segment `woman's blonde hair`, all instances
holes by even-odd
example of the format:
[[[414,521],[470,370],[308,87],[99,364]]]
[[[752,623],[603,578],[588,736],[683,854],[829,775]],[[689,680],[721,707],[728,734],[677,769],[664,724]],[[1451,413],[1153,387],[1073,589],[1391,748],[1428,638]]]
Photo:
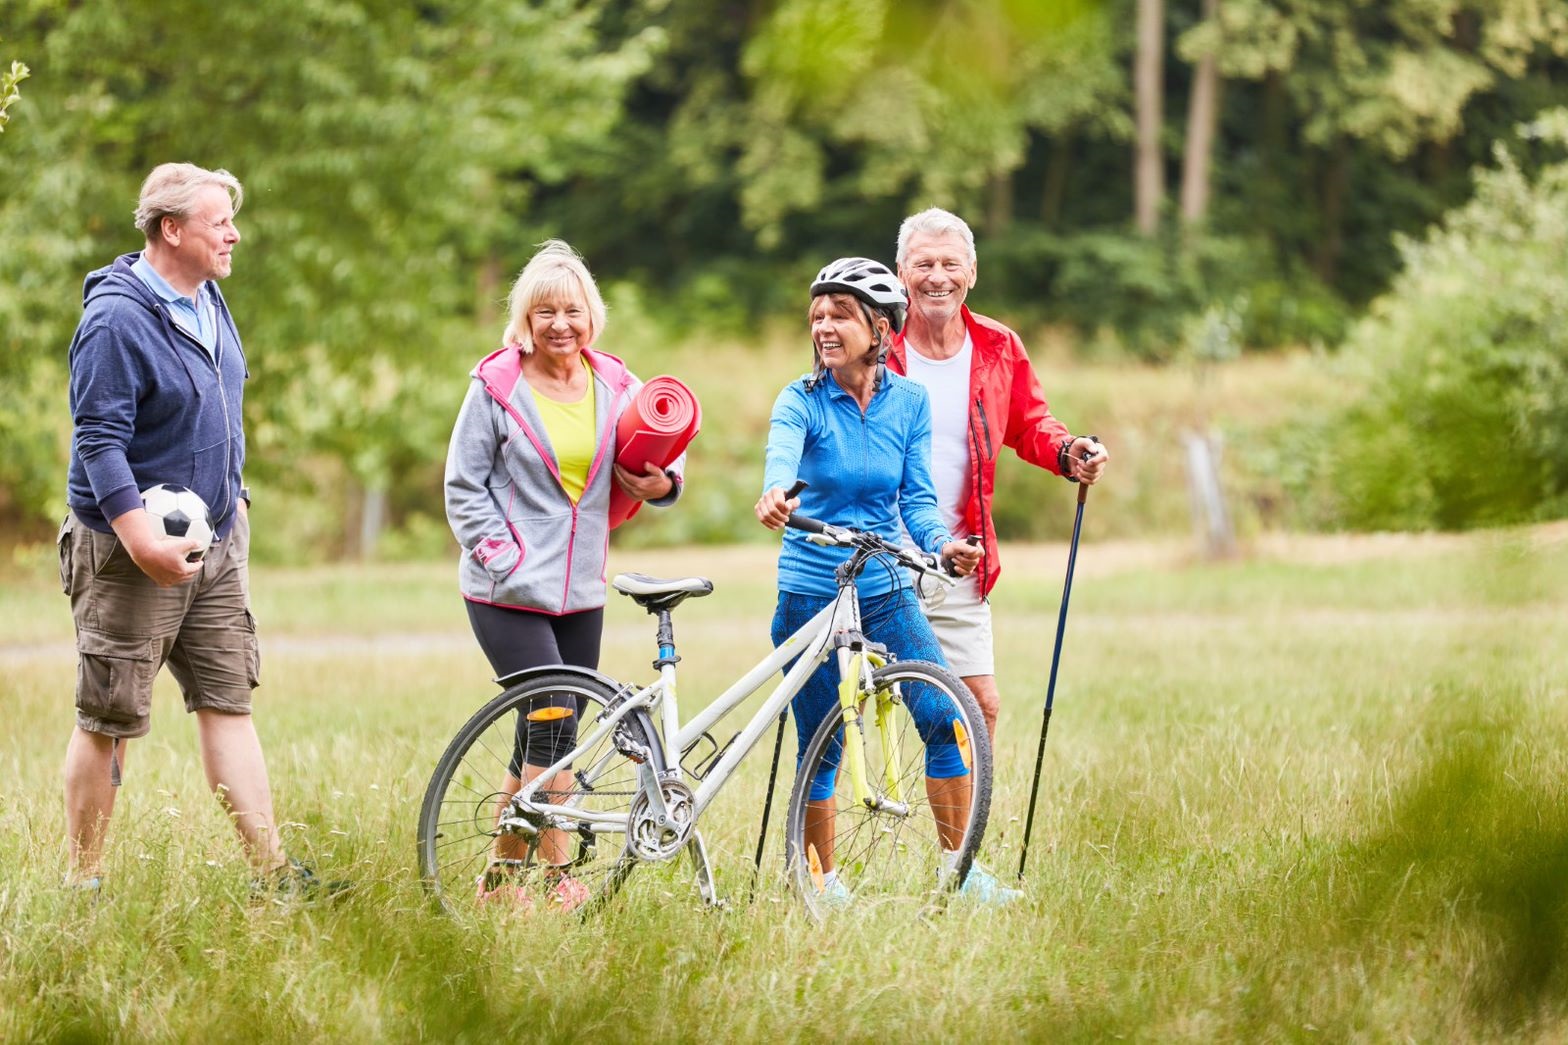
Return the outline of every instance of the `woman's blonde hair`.
[[[539,244],[539,249],[520,273],[509,294],[509,321],[502,338],[504,345],[518,347],[525,355],[534,351],[528,315],[540,303],[579,301],[587,305],[590,321],[589,344],[596,342],[606,323],[606,307],[594,280],[581,256],[563,240],[552,239]]]
[[[219,185],[229,193],[235,213],[239,211],[243,201],[243,189],[237,178],[224,169],[210,170],[189,163],[164,163],[154,168],[143,182],[134,216],[135,225],[150,243],[160,234],[162,220],[167,216],[181,221],[189,217],[199,191],[209,185]]]

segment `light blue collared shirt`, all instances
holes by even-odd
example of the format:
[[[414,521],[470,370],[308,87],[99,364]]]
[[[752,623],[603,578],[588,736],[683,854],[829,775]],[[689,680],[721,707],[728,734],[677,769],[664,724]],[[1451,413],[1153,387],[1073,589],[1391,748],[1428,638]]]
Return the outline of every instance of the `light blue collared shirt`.
[[[215,358],[217,331],[215,307],[203,284],[199,286],[195,299],[183,296],[164,279],[142,255],[131,266],[136,275],[162,300],[170,306],[171,317],[184,330],[192,336]]]

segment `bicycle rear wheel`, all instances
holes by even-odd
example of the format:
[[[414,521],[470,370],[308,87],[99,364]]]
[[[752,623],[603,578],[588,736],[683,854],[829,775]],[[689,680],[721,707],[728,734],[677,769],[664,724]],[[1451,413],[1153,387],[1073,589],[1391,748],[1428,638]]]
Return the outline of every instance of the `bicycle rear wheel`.
[[[872,674],[874,692],[862,698],[862,747],[871,805],[858,800],[843,748],[845,731],[838,708],[820,725],[807,747],[791,794],[786,830],[786,855],[790,880],[809,910],[818,919],[839,908],[885,899],[939,900],[963,882],[981,842],[988,818],[992,783],[991,747],[981,712],[967,686],[945,668],[925,661],[890,663]],[[928,776],[928,741],[936,760]],[[812,799],[813,783],[821,797]]]
[[[419,867],[426,886],[444,907],[496,905],[534,910],[586,910],[615,893],[637,860],[626,851],[625,820],[638,791],[638,766],[619,752],[612,731],[542,786],[535,798],[559,806],[619,817],[618,830],[591,830],[583,820],[548,826],[541,817],[513,807],[512,798],[524,780],[536,777],[579,743],[616,696],[614,687],[587,675],[566,671],[540,674],[502,692],[472,716],[453,739],[437,765],[425,792],[418,824]],[[644,746],[652,729],[643,711],[625,718],[617,729]]]

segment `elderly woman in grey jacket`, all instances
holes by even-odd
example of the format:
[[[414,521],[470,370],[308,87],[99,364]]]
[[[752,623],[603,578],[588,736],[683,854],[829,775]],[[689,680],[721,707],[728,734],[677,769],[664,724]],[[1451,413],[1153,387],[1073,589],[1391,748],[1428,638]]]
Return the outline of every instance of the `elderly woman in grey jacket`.
[[[639,475],[616,464],[616,424],[642,385],[620,359],[592,348],[605,324],[605,306],[592,276],[577,252],[560,240],[544,242],[517,279],[509,298],[510,318],[501,347],[478,363],[450,440],[445,476],[447,519],[462,549],[459,574],[461,591],[476,638],[498,677],[531,667],[560,663],[597,668],[603,623],[611,482],[637,501],[669,506],[680,496],[683,458],[666,471],[651,464]],[[496,809],[575,745],[574,715],[562,720],[518,725],[516,746]],[[517,838],[499,838],[491,868],[478,881],[478,899],[522,896],[507,886],[518,865]],[[561,869],[550,899],[567,910],[580,905],[588,891]],[[543,863],[565,865],[566,840],[546,831],[538,850]]]

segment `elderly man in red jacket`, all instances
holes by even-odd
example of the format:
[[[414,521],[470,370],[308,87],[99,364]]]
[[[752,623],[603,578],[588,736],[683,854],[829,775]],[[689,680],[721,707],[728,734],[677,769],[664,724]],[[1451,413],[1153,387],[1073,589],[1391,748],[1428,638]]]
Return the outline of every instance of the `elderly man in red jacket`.
[[[1072,481],[1093,484],[1102,476],[1109,454],[1094,436],[1075,436],[1052,415],[1019,336],[999,322],[972,312],[963,303],[978,274],[972,229],[958,216],[934,207],[908,217],[900,227],[897,248],[898,272],[911,300],[905,330],[893,343],[888,366],[924,385],[930,398],[932,414],[932,472],[948,532],[980,536],[984,550],[980,568],[951,590],[922,588],[922,605],[951,664],[976,696],[994,742],[1000,697],[995,680],[991,616],[987,598],[1001,571],[991,510],[997,454],[1008,446],[1023,460]]]

